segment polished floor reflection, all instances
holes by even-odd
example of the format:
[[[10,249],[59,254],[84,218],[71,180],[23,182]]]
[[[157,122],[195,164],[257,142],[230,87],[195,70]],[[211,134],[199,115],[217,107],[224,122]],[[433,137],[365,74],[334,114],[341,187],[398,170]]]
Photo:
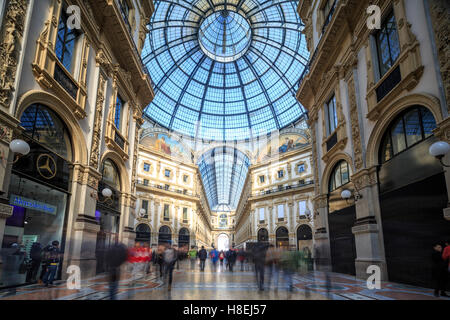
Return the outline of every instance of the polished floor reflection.
[[[241,271],[239,266],[233,273],[220,267],[215,271],[208,264],[204,272],[200,272],[197,267],[193,271],[187,263],[181,263],[179,269],[174,270],[172,290],[168,291],[167,284],[155,272],[157,268],[153,266],[153,271],[145,278],[141,278],[132,283],[130,273],[124,273],[120,282],[116,299],[121,300],[264,300],[411,300],[424,300],[447,299],[433,297],[433,290],[394,283],[383,283],[380,290],[368,290],[366,282],[347,275],[334,273],[312,272],[305,274],[294,274],[293,279],[294,289],[290,290],[281,273],[277,288],[273,281],[269,281],[270,277],[266,272],[266,286],[264,291],[258,291],[255,275],[250,266]],[[63,281],[56,282],[54,287],[46,288],[39,285],[33,285],[0,291],[0,300],[109,300],[109,284],[106,275],[100,275],[94,278],[82,282],[81,290],[69,290]]]

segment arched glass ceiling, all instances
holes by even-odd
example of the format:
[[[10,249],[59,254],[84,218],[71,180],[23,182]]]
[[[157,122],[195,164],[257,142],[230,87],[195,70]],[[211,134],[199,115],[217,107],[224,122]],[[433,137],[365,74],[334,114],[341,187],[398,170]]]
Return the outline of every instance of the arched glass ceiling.
[[[246,179],[250,162],[247,156],[240,151],[234,148],[224,146],[212,149],[208,151],[200,157],[198,164],[202,180],[206,193],[210,207],[212,211],[221,211],[226,204],[231,210],[235,210],[239,201],[241,192]]]
[[[154,13],[149,24],[150,33],[146,40],[142,54],[143,59],[151,73],[155,86],[156,95],[153,101],[145,110],[145,115],[163,126],[185,135],[201,138],[229,141],[255,137],[285,127],[302,116],[305,111],[295,98],[298,81],[309,58],[305,37],[301,32],[303,25],[296,11],[298,0],[227,0],[166,0],[156,0]]]

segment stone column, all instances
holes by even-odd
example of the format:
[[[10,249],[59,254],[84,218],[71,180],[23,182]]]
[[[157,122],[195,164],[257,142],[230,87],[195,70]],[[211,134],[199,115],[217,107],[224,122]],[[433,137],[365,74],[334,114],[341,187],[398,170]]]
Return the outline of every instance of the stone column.
[[[295,228],[294,210],[293,208],[294,204],[293,202],[289,202],[288,205],[288,217],[287,217],[289,237],[289,245],[292,246],[296,245],[295,234],[294,230]]]
[[[95,213],[97,200],[98,182],[100,179],[100,173],[91,167],[85,167],[77,164],[73,166],[72,196],[68,207],[67,218],[67,223],[66,244],[64,250],[65,254],[64,259],[62,276],[64,280],[67,276],[65,271],[69,265],[76,265],[80,267],[81,271],[81,278],[85,279],[96,275],[96,250],[97,234],[100,230],[100,225],[95,217]]]
[[[327,220],[328,212],[328,206],[327,195],[320,195],[314,198],[314,231],[313,235],[315,243],[315,246],[313,254],[315,259],[316,270],[325,271],[331,271],[331,255],[329,238],[328,227],[328,218]]]
[[[372,167],[369,169],[363,169],[351,177],[356,189],[361,197],[356,203],[356,221],[352,231],[355,236],[355,241],[357,257],[355,262],[356,270],[356,277],[363,279],[367,279],[368,275],[366,272],[368,266],[373,265],[379,266],[381,270],[381,280],[387,280],[388,278],[384,250],[381,219],[381,211],[379,201],[377,178],[377,167]]]
[[[268,227],[269,243],[274,244],[275,244],[275,237],[273,232],[274,228],[273,215],[273,208],[274,208],[271,204],[268,208],[267,218],[268,220]]]

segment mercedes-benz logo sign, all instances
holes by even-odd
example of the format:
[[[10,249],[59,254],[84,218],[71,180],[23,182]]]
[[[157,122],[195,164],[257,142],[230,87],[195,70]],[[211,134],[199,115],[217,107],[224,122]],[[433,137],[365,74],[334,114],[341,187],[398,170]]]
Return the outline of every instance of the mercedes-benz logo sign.
[[[47,154],[42,154],[37,158],[36,165],[38,172],[43,178],[47,179],[51,179],[56,176],[57,170],[57,166],[55,161],[51,155]]]

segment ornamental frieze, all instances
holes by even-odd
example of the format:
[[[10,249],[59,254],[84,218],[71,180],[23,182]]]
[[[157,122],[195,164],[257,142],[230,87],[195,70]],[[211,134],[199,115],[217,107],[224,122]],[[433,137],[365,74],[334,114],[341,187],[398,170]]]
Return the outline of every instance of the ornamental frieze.
[[[26,13],[28,6],[28,0],[8,0],[6,6],[4,20],[1,28],[0,41],[0,105],[8,109],[14,91],[16,76],[19,54],[21,47],[21,43],[23,36]]]
[[[91,150],[90,165],[91,166],[97,169],[99,164],[99,153],[101,133],[101,128],[103,107],[105,99],[105,87],[106,79],[100,74],[99,85],[97,92],[97,100],[96,102],[94,122],[93,135]]]

